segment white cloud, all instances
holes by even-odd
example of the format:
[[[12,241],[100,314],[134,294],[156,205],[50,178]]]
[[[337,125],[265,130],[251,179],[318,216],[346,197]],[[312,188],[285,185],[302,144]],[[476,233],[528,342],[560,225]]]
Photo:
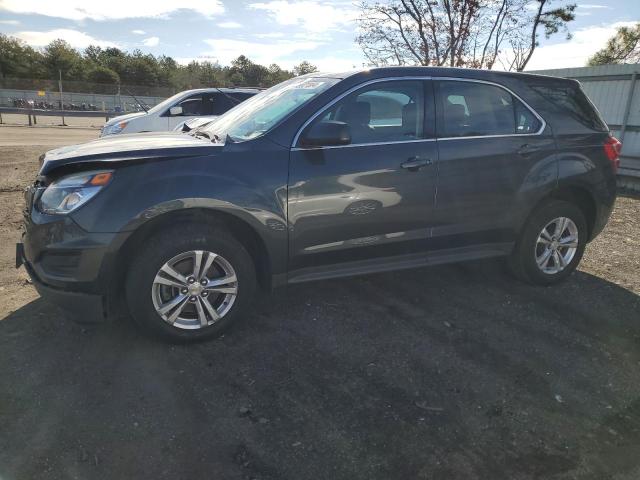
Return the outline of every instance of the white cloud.
[[[137,29],[136,30],[132,30],[131,33],[138,35],[145,35],[146,33],[146,31]]]
[[[234,21],[225,21],[227,22],[222,22],[217,24],[218,27],[226,29],[235,29],[240,28],[243,26],[239,23]]]
[[[347,6],[343,4],[337,7],[333,5],[312,0],[304,0],[295,2],[291,2],[287,0],[273,0],[268,2],[255,3],[249,4],[249,8],[266,11],[278,23],[282,25],[295,25],[300,26],[309,31],[315,32],[319,32],[351,24],[356,19],[356,12],[351,6]]]
[[[245,55],[253,61],[264,65],[268,65],[275,62],[284,66],[288,63],[282,60],[282,58],[297,52],[313,50],[321,44],[317,42],[291,41],[284,40],[269,43],[261,42],[254,42],[230,39],[208,39],[204,41],[212,48],[199,59],[201,60],[216,61],[223,65],[227,65],[240,55]],[[293,65],[295,62],[288,62]]]
[[[154,47],[158,45],[159,43],[159,37],[155,36],[151,37],[150,37],[143,40],[143,45],[149,47]]]
[[[281,32],[270,32],[272,33],[268,33],[254,34],[254,37],[259,38],[281,38],[285,36],[285,34]]]
[[[0,20],[0,24],[7,25],[19,25],[20,23],[19,21],[15,20]]]
[[[606,5],[590,4],[578,4],[578,8],[585,9],[611,9],[611,7]]]
[[[210,17],[224,12],[224,7],[221,0],[191,0],[183,4],[174,0],[133,1],[127,0],[90,1],[86,0],[43,1],[39,0],[0,0],[0,11],[3,10],[21,14],[36,14],[79,21],[84,19],[101,20],[108,20],[128,18],[155,17],[166,17],[171,13],[183,9],[192,11]]]
[[[577,67],[585,66],[588,58],[605,46],[607,40],[616,33],[617,28],[624,26],[633,26],[636,22],[619,22],[604,26],[594,26],[581,29],[574,31],[572,39],[564,42],[548,45],[544,45],[536,49],[528,65],[526,70],[532,70]]]
[[[83,32],[69,29],[56,29],[47,31],[21,31],[12,35],[21,39],[30,45],[38,47],[47,45],[52,41],[58,39],[62,39],[68,42],[72,47],[81,49],[91,45],[97,45],[103,47],[119,47],[116,43],[109,41],[97,39]]]
[[[335,72],[342,72],[359,69],[363,67],[364,59],[348,59],[336,57],[322,57],[324,58],[310,59],[308,61],[317,67],[320,72],[326,72],[330,73]]]

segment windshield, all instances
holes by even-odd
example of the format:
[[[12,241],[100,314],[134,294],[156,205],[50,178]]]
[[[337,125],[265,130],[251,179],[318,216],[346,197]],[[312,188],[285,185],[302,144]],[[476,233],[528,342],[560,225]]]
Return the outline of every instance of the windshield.
[[[158,104],[148,110],[148,114],[149,113],[153,114],[171,106],[179,99],[184,96],[184,92],[180,92],[170,97]]]
[[[226,135],[237,141],[248,140],[262,135],[284,118],[298,108],[341,80],[334,78],[310,77],[295,78],[279,84],[254,96],[230,110],[208,125],[200,128],[211,135]]]

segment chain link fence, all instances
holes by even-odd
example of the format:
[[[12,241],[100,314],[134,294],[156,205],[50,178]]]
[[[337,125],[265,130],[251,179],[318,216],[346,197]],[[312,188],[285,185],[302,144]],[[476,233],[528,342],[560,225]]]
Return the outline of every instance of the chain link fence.
[[[62,97],[60,93],[58,80],[34,79],[0,78],[0,107],[31,108],[44,110],[101,111],[120,112],[124,113],[139,111],[146,107],[151,107],[177,92],[170,87],[157,87],[105,84],[62,80]]]

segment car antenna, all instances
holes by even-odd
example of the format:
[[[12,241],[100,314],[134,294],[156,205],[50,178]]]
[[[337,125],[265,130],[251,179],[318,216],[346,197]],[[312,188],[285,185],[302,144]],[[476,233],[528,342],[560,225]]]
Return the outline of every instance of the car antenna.
[[[130,96],[140,105],[145,112],[146,114],[148,111],[148,106],[143,102],[142,102],[134,95],[127,89],[124,90],[128,93],[129,97]]]
[[[234,102],[235,106],[236,105],[242,102],[242,101],[233,97],[229,95],[218,87],[211,87],[213,88],[217,91],[222,94],[229,99]]]

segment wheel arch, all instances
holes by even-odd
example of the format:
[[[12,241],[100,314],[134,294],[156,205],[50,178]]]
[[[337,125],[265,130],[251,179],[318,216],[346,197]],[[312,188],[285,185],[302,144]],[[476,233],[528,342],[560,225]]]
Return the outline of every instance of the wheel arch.
[[[544,203],[552,199],[566,201],[578,206],[585,216],[587,222],[588,234],[588,241],[592,240],[597,214],[597,205],[594,194],[588,188],[584,186],[573,184],[561,184],[538,201],[529,212],[521,227],[524,228],[532,214]]]
[[[222,210],[207,208],[189,208],[170,211],[153,217],[141,225],[130,235],[123,242],[114,258],[114,268],[110,289],[119,304],[123,298],[123,287],[127,271],[128,260],[140,248],[144,245],[144,240],[161,231],[169,225],[173,226],[185,223],[197,223],[216,224],[224,227],[245,247],[253,260],[258,283],[262,289],[269,290],[273,287],[271,281],[273,269],[270,255],[264,240],[251,224],[235,215]],[[121,309],[115,305],[111,308]]]

